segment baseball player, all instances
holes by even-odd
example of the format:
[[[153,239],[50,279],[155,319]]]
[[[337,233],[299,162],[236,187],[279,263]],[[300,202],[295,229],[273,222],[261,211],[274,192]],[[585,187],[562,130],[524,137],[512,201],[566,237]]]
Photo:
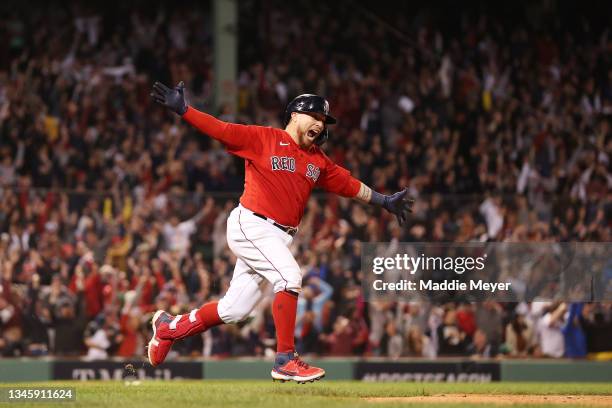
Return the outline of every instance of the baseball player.
[[[227,242],[237,259],[229,289],[219,302],[209,302],[185,315],[173,316],[162,310],[156,312],[152,320],[153,336],[148,345],[148,357],[151,364],[156,366],[163,362],[174,341],[201,333],[214,326],[226,323],[237,323],[247,318],[264,295],[264,288],[268,281],[273,285],[274,296],[272,310],[277,339],[277,353],[271,375],[274,380],[303,382],[318,380],[326,374],[323,369],[305,364],[295,352],[294,342],[297,302],[302,280],[301,270],[288,247],[296,233],[310,194],[316,186],[345,197],[351,197],[365,203],[380,206],[397,216],[401,226],[405,221],[414,201],[406,196],[407,189],[389,196],[377,193],[350,175],[349,171],[333,163],[319,147],[328,139],[327,126],[337,122],[329,113],[329,104],[323,97],[311,94],[300,95],[287,105],[284,118],[285,129],[227,123],[187,105],[185,101],[183,81],[172,89],[156,81],[151,94],[154,100],[182,117],[182,119],[203,133],[221,142],[229,152],[245,159],[245,183],[240,202],[227,219]]]

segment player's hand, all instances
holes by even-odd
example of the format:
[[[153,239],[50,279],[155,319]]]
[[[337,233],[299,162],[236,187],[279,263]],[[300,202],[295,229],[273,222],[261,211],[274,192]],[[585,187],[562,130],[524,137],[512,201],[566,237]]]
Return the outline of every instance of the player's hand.
[[[412,207],[415,201],[415,200],[407,195],[408,191],[407,188],[403,190],[392,195],[385,196],[383,207],[388,211],[396,216],[398,220],[400,227],[407,221],[408,214],[412,212]]]
[[[161,83],[156,81],[153,86],[152,92],[150,94],[154,101],[182,116],[187,110],[187,106],[184,95],[184,84],[182,80],[179,84],[172,89]]]

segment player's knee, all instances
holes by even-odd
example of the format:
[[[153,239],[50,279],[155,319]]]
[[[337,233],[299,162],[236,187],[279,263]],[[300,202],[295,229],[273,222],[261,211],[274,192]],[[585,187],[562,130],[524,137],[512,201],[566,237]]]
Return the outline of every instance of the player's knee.
[[[252,309],[251,307],[247,305],[234,302],[231,303],[224,298],[219,301],[218,307],[218,311],[219,315],[222,321],[229,324],[238,323],[248,318]]]
[[[300,292],[302,283],[302,279],[301,276],[287,276],[274,282],[274,286],[273,289],[275,293],[282,291],[287,291]]]

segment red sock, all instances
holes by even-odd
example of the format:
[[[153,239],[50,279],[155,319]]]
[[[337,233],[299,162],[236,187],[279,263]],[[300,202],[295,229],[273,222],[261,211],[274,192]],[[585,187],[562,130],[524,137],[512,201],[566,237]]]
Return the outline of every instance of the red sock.
[[[276,293],[272,307],[272,312],[276,330],[277,342],[277,352],[292,352],[295,350],[294,341],[294,336],[296,317],[298,295],[286,291],[283,291]]]
[[[203,305],[196,313],[202,320],[203,324],[202,331],[206,331],[210,328],[224,323],[220,317],[217,310],[218,302],[210,302]]]
[[[213,327],[223,323],[217,312],[217,306],[218,302],[209,302],[196,311],[193,317],[191,313],[188,315],[183,315],[176,324],[175,328],[170,330],[172,339],[174,340],[178,340],[201,333]]]

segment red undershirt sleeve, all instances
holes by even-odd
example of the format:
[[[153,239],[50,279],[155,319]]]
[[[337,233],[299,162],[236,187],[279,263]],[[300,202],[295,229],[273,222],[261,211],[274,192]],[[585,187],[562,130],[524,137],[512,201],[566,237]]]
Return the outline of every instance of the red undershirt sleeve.
[[[222,121],[209,114],[200,111],[188,105],[188,109],[181,118],[201,132],[221,142],[229,152],[243,158],[251,159],[260,155],[263,149],[262,137],[263,133],[260,126],[255,126],[235,124]]]

